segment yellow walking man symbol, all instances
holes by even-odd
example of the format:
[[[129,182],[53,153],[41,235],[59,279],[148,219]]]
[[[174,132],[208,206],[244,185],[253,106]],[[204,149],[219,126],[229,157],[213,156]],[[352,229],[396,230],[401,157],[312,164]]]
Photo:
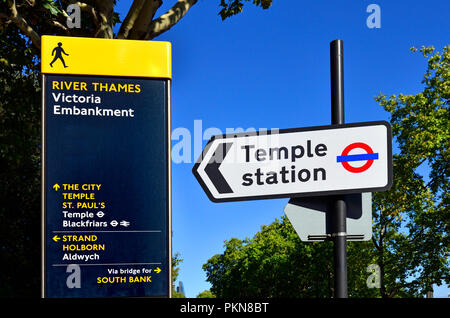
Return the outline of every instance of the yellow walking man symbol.
[[[70,55],[66,53],[62,47],[62,43],[60,42],[58,42],[58,46],[55,47],[52,52],[52,57],[54,54],[54,58],[50,64],[51,67],[53,67],[53,63],[58,59],[60,59],[64,67],[66,68],[69,66],[66,66],[65,62],[62,56],[62,54],[66,54],[64,55],[68,56]]]

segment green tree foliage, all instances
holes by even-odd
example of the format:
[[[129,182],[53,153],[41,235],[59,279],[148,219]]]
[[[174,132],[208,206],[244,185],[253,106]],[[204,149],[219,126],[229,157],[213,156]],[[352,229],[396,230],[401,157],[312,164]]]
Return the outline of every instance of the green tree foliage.
[[[376,231],[373,240],[376,247],[376,258],[383,274],[381,293],[385,298],[408,291],[412,295],[422,295],[432,289],[432,284],[450,283],[449,247],[450,221],[449,196],[448,190],[450,118],[449,107],[450,85],[450,46],[445,46],[442,52],[436,52],[433,47],[423,47],[419,50],[428,61],[423,81],[424,91],[414,95],[393,95],[388,98],[382,93],[376,99],[384,109],[390,113],[393,132],[400,150],[394,157],[394,185],[390,192],[377,193],[374,198],[375,209],[374,218]],[[392,275],[397,280],[389,279]],[[418,50],[412,47],[413,53]]]
[[[195,297],[198,298],[216,298],[216,296],[209,290],[205,290],[201,292]]]
[[[220,7],[222,8],[219,13],[220,17],[221,15],[222,20],[224,20],[243,11],[244,3],[245,2],[249,2],[250,0],[221,0],[220,3]],[[272,4],[272,0],[251,0],[252,1],[254,5],[261,7],[263,9],[268,9]]]
[[[29,46],[29,41],[21,37],[17,29],[11,28],[0,28],[0,159],[0,240],[0,262],[1,266],[0,277],[0,296],[20,294],[24,296],[39,295],[40,251],[40,120],[41,107],[40,102],[41,96],[39,77],[35,71],[34,48]]]
[[[181,258],[179,253],[175,253],[172,258],[172,282],[175,282],[177,279],[179,274],[180,266],[179,268],[180,264],[184,261]]]
[[[183,259],[180,258],[180,254],[179,253],[175,253],[172,258],[172,297],[175,298],[185,298],[184,294],[177,292],[174,287],[175,286],[175,282],[177,279],[179,274],[180,266],[181,262],[182,264]]]
[[[301,242],[287,217],[283,216],[280,220],[276,219],[272,224],[262,227],[260,232],[256,233],[254,237],[243,240],[233,238],[225,242],[225,250],[223,254],[217,254],[210,258],[203,268],[206,272],[207,279],[212,285],[211,291],[218,297],[265,297],[269,298],[278,297],[288,298],[309,297],[322,297],[329,298],[333,296],[333,250],[331,242],[321,242],[307,243]],[[355,242],[348,245],[350,295],[356,297],[376,297],[375,291],[367,288],[366,280],[369,275],[366,271],[368,265],[372,263],[372,259],[366,256],[370,251],[372,246],[370,242]]]
[[[392,116],[391,122],[399,151],[394,157],[394,183],[391,190],[373,194],[373,236],[370,242],[349,242],[347,251],[349,297],[422,297],[432,289],[432,285],[450,284],[449,242],[450,210],[448,204],[449,141],[450,47],[446,46],[441,54],[433,49],[421,47],[420,52],[429,60],[423,81],[424,91],[415,95],[394,95],[388,98],[381,93],[376,99]],[[287,219],[283,217],[280,221],[276,220],[268,226],[264,226],[252,239],[239,240],[235,238],[225,241],[225,252],[212,256],[203,267],[212,286],[211,291],[219,297],[331,297],[333,293],[332,249],[330,242],[312,243],[301,242]],[[366,270],[370,264],[378,264],[380,275],[380,288],[368,288],[367,281],[372,274]]]

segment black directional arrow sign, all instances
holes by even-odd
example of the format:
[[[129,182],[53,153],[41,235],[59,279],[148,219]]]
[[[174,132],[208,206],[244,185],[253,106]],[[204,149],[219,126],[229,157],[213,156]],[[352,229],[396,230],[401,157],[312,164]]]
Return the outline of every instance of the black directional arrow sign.
[[[219,169],[220,165],[221,165],[223,160],[228,152],[232,144],[230,141],[225,143],[219,143],[216,148],[216,149],[208,163],[204,168],[205,172],[208,177],[212,182],[217,191],[221,194],[228,193],[233,193],[233,192],[229,185],[226,181]],[[222,158],[218,161],[217,158]]]
[[[388,190],[392,183],[391,127],[386,121],[373,122],[358,123],[335,126],[323,126],[214,136],[208,143],[193,169],[193,173],[210,199],[215,202],[246,200],[300,196],[311,196],[380,191]]]

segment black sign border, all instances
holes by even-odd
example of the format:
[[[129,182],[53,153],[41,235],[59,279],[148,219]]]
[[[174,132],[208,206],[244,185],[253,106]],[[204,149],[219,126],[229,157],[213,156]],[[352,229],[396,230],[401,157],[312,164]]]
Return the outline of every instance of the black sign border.
[[[168,198],[166,204],[167,227],[166,231],[166,235],[168,267],[167,273],[168,289],[168,295],[142,296],[118,296],[114,298],[172,298],[172,207],[171,156],[171,79],[164,78],[142,77],[135,76],[131,77],[124,77],[127,79],[149,79],[165,81],[166,113],[166,143],[167,147],[166,160],[166,169]],[[45,178],[46,174],[46,118],[46,96],[45,91],[46,87],[45,82],[47,75],[85,77],[104,77],[121,79],[123,76],[86,75],[80,74],[66,74],[52,73],[50,74],[42,74],[41,80],[42,94],[41,127],[41,219],[41,298],[47,298],[46,275],[47,262],[46,261],[46,237],[47,233],[46,222],[46,191],[47,187]],[[101,299],[99,296],[95,298]]]
[[[247,132],[215,135],[209,140],[192,169],[194,175],[208,197],[211,201],[217,203],[226,202],[247,201],[282,198],[309,197],[339,195],[356,193],[369,192],[385,191],[391,188],[393,181],[392,154],[392,129],[390,124],[386,121],[379,121],[362,122],[334,125],[329,125],[306,127],[281,129],[277,130],[268,130],[252,132]],[[387,128],[388,166],[388,182],[384,187],[362,188],[354,189],[338,190],[298,193],[292,193],[271,195],[251,196],[224,198],[219,199],[214,197],[211,192],[202,179],[198,171],[200,164],[210,148],[213,141],[217,139],[228,139],[240,137],[260,135],[283,134],[288,133],[310,131],[326,130],[335,129],[356,127],[375,126],[379,125],[383,125]]]

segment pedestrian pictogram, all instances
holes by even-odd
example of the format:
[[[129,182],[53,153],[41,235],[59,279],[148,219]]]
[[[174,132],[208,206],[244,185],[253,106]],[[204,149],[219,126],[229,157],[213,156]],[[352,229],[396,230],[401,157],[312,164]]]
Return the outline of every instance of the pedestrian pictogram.
[[[379,153],[374,153],[371,147],[365,143],[360,142],[356,142],[349,145],[345,148],[340,156],[337,156],[337,162],[340,162],[345,169],[350,172],[355,173],[360,173],[365,171],[369,169],[372,165],[374,161],[379,159]],[[353,162],[356,161],[367,161],[363,166],[357,167],[352,166],[347,162]],[[349,155],[350,151],[355,149],[363,149],[367,154],[355,154]]]
[[[65,62],[62,56],[62,54],[68,56],[70,55],[66,53],[62,47],[62,42],[58,42],[58,45],[54,48],[52,52],[52,57],[54,54],[54,58],[51,63],[50,61],[50,66],[53,67],[53,63],[58,59],[60,59],[65,69],[66,68],[69,66],[66,66]]]

